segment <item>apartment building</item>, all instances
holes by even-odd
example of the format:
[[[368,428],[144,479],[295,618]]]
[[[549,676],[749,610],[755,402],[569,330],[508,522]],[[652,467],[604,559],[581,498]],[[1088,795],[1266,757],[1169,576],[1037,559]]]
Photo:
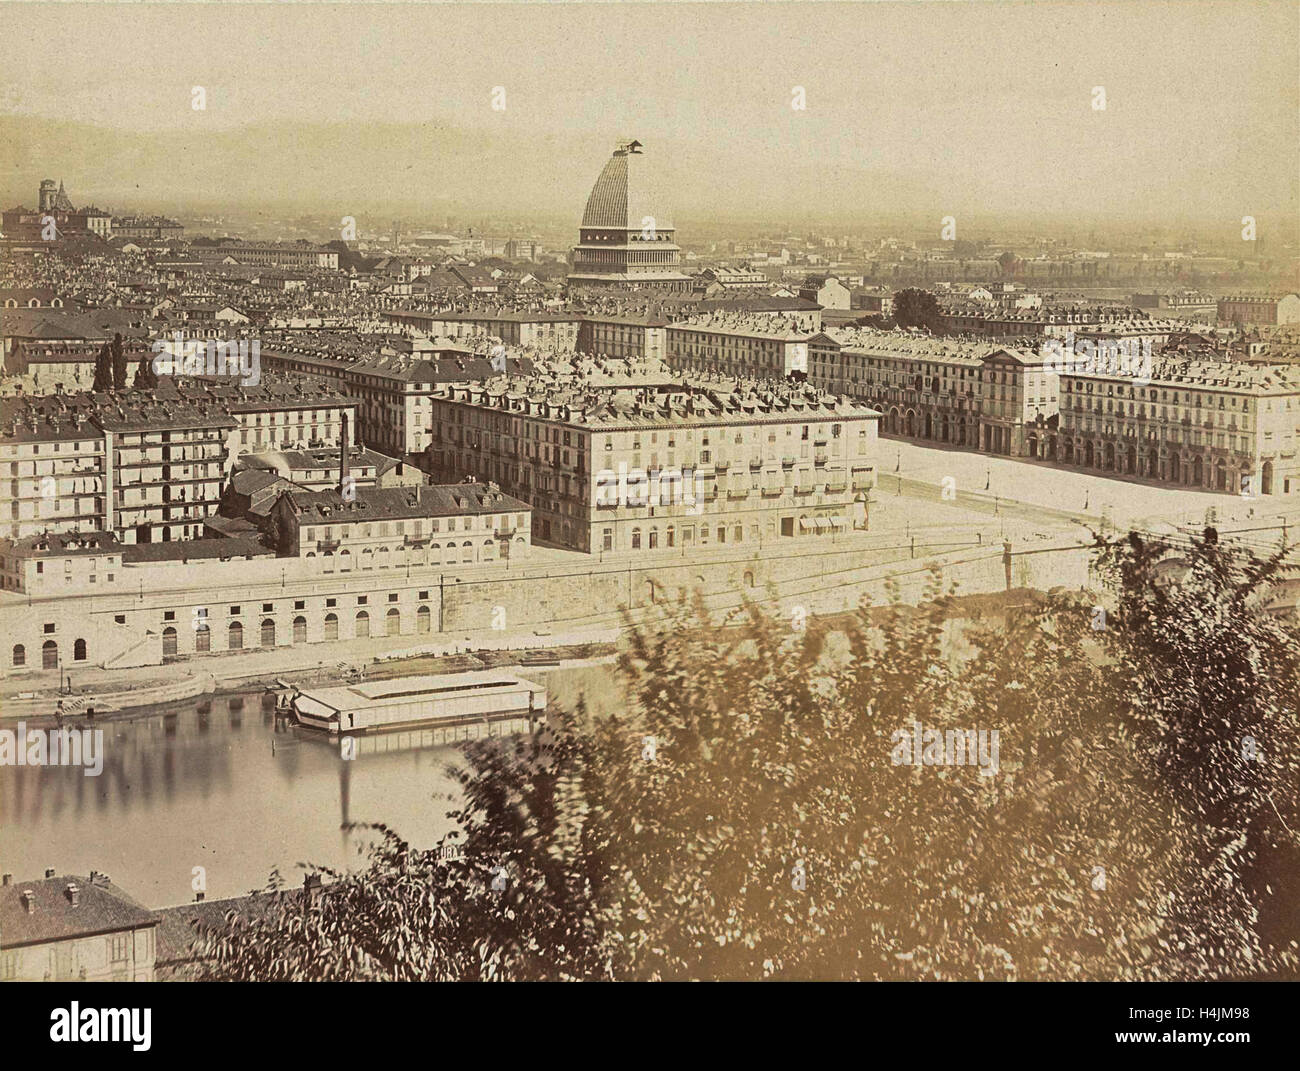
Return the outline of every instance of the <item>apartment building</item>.
[[[502,354],[495,365],[485,345],[480,352],[446,342],[426,350],[402,352],[383,339],[335,338],[309,341],[289,336],[265,341],[261,353],[262,369],[286,375],[305,374],[327,381],[356,401],[356,439],[398,458],[426,450],[432,438],[432,399],[435,391],[448,384],[484,381],[500,374],[525,374],[533,367],[530,358]]]
[[[321,558],[322,572],[385,569],[394,563],[430,566],[500,562],[528,558],[531,545],[531,509],[525,502],[504,494],[493,484],[462,483],[450,486],[416,486],[408,488],[358,488],[351,494],[334,489],[311,492],[282,491],[270,513],[270,527],[278,539],[277,553],[285,557]]]
[[[573,351],[577,347],[583,316],[577,312],[485,308],[474,310],[425,311],[409,309],[383,310],[377,315],[381,324],[405,331],[414,331],[430,338],[496,338],[509,345],[521,347],[533,347],[553,352]]]
[[[211,244],[193,244],[187,250],[187,255],[204,263],[235,263],[247,266],[268,267],[338,269],[338,249],[314,245],[302,240],[295,242],[272,242],[234,241]]]
[[[782,380],[794,373],[809,374],[809,347],[822,333],[781,318],[747,314],[714,313],[698,315],[670,324],[667,329],[667,362],[677,372],[702,372],[731,377]]]
[[[882,433],[981,449],[985,436],[982,430],[986,371],[985,362],[997,350],[989,344],[849,327],[829,328],[813,348],[809,379],[817,387],[859,399],[882,412]],[[994,397],[1001,407],[1002,380]],[[1017,366],[1013,365],[1004,371],[1010,375]]]
[[[670,320],[655,312],[627,312],[623,313],[588,314],[584,317],[578,331],[577,348],[582,353],[604,355],[617,358],[651,358],[662,361],[667,357],[667,328]]]
[[[868,492],[875,483],[877,412],[799,385],[688,381],[671,387],[595,388],[578,381],[562,389],[523,382],[449,387],[435,399],[435,437],[428,454],[430,467],[444,481],[469,475],[491,481],[532,506],[535,538],[587,553],[620,553],[738,544],[744,546],[866,528]]]
[[[1253,495],[1290,495],[1300,493],[1300,464],[1296,461],[1300,440],[1300,370],[1292,365],[1262,365],[1165,358],[1142,380],[1118,371],[1069,370],[1061,374],[1059,432],[1045,440],[1046,456],[1067,465],[1115,474],[1139,476],[1190,488]]]
[[[3,410],[5,423],[0,426],[0,535],[13,540],[43,531],[102,531],[108,528],[107,500],[111,478],[105,460],[106,443],[103,429],[78,413],[46,416],[33,411],[22,412],[10,405]]]
[[[1290,293],[1283,295],[1239,295],[1220,298],[1217,303],[1217,315],[1219,323],[1230,323],[1264,325],[1280,325],[1300,323],[1300,294]]]
[[[114,532],[126,545],[202,538],[205,518],[215,511],[231,462],[242,454],[278,447],[289,449],[351,445],[356,406],[350,399],[313,383],[264,382],[253,387],[221,382],[168,378],[155,390],[45,395],[10,399],[0,409],[0,535],[12,539],[48,532]]]

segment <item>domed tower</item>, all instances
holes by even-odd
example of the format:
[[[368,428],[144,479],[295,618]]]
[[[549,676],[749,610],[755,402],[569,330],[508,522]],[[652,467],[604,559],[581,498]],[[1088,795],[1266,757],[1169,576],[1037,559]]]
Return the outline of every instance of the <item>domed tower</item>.
[[[40,183],[38,201],[39,212],[46,213],[54,211],[57,197],[57,183],[52,179],[45,179]]]
[[[573,248],[573,267],[568,279],[570,286],[599,286],[632,289],[643,287],[686,289],[691,279],[680,271],[680,247],[674,243],[674,228],[647,169],[640,141],[622,138],[600,174],[587,201],[580,228],[579,244]]]

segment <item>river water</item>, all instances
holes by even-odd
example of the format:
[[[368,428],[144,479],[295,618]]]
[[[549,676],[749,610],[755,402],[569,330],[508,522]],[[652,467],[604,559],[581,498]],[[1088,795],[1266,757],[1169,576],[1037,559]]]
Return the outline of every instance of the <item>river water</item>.
[[[104,731],[104,764],[98,776],[86,776],[81,767],[0,766],[0,866],[18,882],[41,877],[47,867],[62,875],[99,871],[148,907],[170,906],[194,900],[195,867],[201,867],[208,900],[240,895],[264,887],[273,868],[292,886],[302,883],[301,863],[347,868],[362,865],[370,833],[342,828],[349,823],[383,822],[418,849],[432,846],[455,825],[446,816],[459,802],[458,786],[446,768],[462,758],[458,747],[424,746],[408,737],[365,737],[354,759],[343,759],[338,740],[277,720],[260,691],[209,696],[130,717],[93,723]],[[527,672],[548,688],[552,703],[573,704],[580,693],[599,708],[610,693],[608,666]]]

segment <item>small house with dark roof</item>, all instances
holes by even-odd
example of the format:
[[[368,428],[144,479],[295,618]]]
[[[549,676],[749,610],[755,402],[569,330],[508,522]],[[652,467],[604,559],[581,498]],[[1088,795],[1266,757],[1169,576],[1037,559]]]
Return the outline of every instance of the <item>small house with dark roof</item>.
[[[156,912],[149,910],[101,874],[59,876],[50,868],[42,879],[14,882],[12,874],[5,874],[0,889],[0,981],[154,981],[155,964],[155,932],[160,920]]]

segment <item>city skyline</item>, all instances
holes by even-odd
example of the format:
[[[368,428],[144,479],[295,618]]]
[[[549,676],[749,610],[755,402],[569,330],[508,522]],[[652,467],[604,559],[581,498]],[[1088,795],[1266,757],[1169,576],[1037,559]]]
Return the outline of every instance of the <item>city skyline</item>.
[[[199,1035],[193,995],[227,1018],[267,995],[283,1012],[270,1051],[308,1059],[317,990],[162,986],[93,1003],[76,982],[778,981],[941,983],[881,988],[885,1028],[927,1041],[934,1021],[964,1021],[954,1053],[1159,1043],[1257,1045],[1288,1027],[1271,981],[1300,981],[1300,93],[1296,0],[804,0],[134,0],[0,3],[0,538],[0,981],[66,983],[14,1030],[185,1056]],[[412,992],[351,988],[343,1046],[376,1063]],[[1155,982],[1069,991],[942,986],[956,982]],[[237,1026],[211,1045],[252,1046]]]
[[[258,201],[271,209],[319,212],[504,212],[569,219],[616,136],[635,136],[652,149],[683,219],[750,220],[772,215],[846,222],[954,217],[980,228],[1003,220],[1222,224],[1228,234],[1249,214],[1292,243],[1300,195],[1293,148],[1300,134],[1300,99],[1291,65],[1299,38],[1287,5],[976,5],[870,3],[765,5],[761,15],[746,5],[564,5],[541,12],[512,5],[449,5],[388,9],[383,32],[364,30],[364,13],[334,6],[244,7],[219,15],[195,5],[141,11],[117,5],[9,12],[0,136],[14,151],[0,185],[7,205],[52,173],[71,177],[85,199],[205,210]],[[179,63],[105,66],[94,57],[145,33]],[[1141,45],[1167,19],[1210,47],[1194,55],[1153,52]],[[184,60],[219,20],[230,54],[186,72]],[[49,65],[33,45],[42,34],[56,39],[65,63]],[[559,46],[586,35],[599,43],[576,63]],[[806,57],[785,55],[799,33],[814,43]],[[192,108],[194,86],[203,86],[204,110]]]

